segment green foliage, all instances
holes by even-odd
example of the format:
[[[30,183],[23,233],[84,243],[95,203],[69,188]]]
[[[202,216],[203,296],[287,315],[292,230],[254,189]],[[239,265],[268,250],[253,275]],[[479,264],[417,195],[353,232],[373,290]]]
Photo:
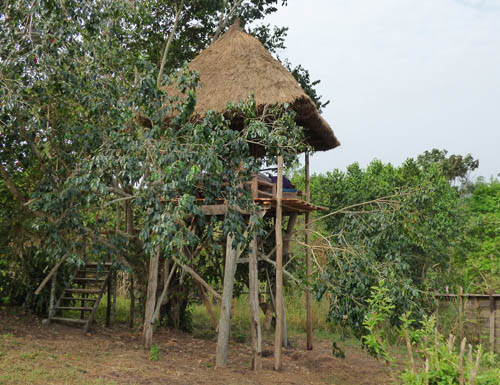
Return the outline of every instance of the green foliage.
[[[312,201],[330,208],[331,213],[324,221],[323,233],[331,245],[324,257],[324,267],[316,286],[318,298],[328,292],[331,300],[330,319],[339,324],[353,328],[357,335],[362,334],[370,288],[383,278],[396,311],[391,315],[390,322],[396,326],[399,322],[399,316],[413,307],[421,309],[422,299],[418,291],[435,284],[435,280],[443,281],[450,261],[450,249],[454,244],[460,231],[459,196],[436,166],[424,168],[410,158],[400,168],[374,160],[364,171],[356,164],[349,166],[346,172],[335,170],[324,175],[314,175],[311,179]]]
[[[154,362],[157,362],[159,359],[159,354],[160,348],[156,345],[152,345],[150,351],[150,360]]]
[[[473,186],[472,194],[464,198],[464,210],[467,220],[460,248],[454,253],[455,266],[460,271],[464,284],[468,286],[470,290],[484,292],[500,290],[500,181],[493,179],[488,182],[480,180]]]
[[[434,317],[428,317],[422,321],[418,328],[411,328],[412,320],[408,318],[401,329],[402,335],[406,330],[411,341],[412,349],[409,354],[414,354],[425,362],[423,367],[418,366],[407,368],[401,375],[402,383],[406,385],[445,384],[459,384],[462,376],[464,385],[473,384],[481,384],[496,385],[500,384],[500,372],[496,362],[497,358],[493,355],[483,351],[481,346],[474,350],[470,344],[467,348],[457,350],[454,345],[445,340],[436,327],[436,323]]]
[[[78,263],[83,259],[125,259],[134,271],[143,272],[148,257],[159,248],[163,255],[175,255],[184,260],[203,240],[207,243],[221,234],[236,234],[235,243],[242,243],[246,224],[238,210],[231,210],[222,226],[202,214],[196,200],[203,196],[209,204],[224,196],[232,208],[253,209],[253,202],[248,191],[242,187],[262,165],[275,162],[277,153],[283,154],[287,164],[293,163],[302,145],[303,134],[286,106],[270,110],[265,120],[258,116],[253,98],[229,107],[226,115],[210,113],[202,120],[195,121],[192,116],[196,100],[197,76],[182,66],[208,45],[221,22],[223,32],[237,14],[250,23],[276,11],[277,0],[243,0],[235,14],[227,15],[236,2],[186,2],[168,57],[163,82],[175,82],[180,92],[176,96],[168,95],[156,84],[161,56],[172,27],[177,2],[168,0],[129,2],[95,1],[91,2],[42,0],[30,4],[18,0],[7,2],[0,12],[0,161],[2,175],[0,180],[1,280],[11,279],[6,272],[18,274],[13,232],[23,229],[19,250],[36,245],[37,252],[27,257],[40,274],[66,253],[69,263]],[[268,26],[260,26],[256,34],[269,48],[282,46],[286,29],[270,30]],[[268,158],[255,159],[250,157],[250,144],[261,144],[268,149]],[[131,221],[117,228],[116,209],[122,207]],[[243,119],[245,129],[238,131],[232,129],[229,118],[233,114]],[[40,281],[39,277],[21,278],[32,285]],[[18,285],[25,294],[34,288]],[[2,297],[10,296],[2,282]],[[137,274],[138,280],[144,279],[144,274]],[[218,256],[205,253],[204,258]],[[259,231],[259,224],[251,231]]]
[[[470,173],[479,167],[479,160],[473,158],[471,154],[467,154],[466,156],[458,155],[453,155],[447,156],[448,152],[447,150],[432,149],[431,151],[426,151],[421,155],[418,156],[417,161],[423,168],[427,168],[436,165],[444,176],[451,182],[458,182],[460,186],[464,187],[468,182]]]
[[[387,364],[393,378],[399,383],[407,385],[446,384],[450,385],[459,384],[469,385],[476,384],[485,384],[496,385],[500,384],[500,371],[497,364],[497,356],[485,353],[480,345],[476,350],[470,344],[467,349],[464,341],[458,351],[454,348],[454,338],[447,342],[438,331],[434,317],[426,317],[418,323],[410,317],[410,311],[400,316],[401,325],[398,329],[401,337],[405,339],[409,358],[406,369],[396,376],[395,371],[392,370],[391,365],[395,360],[390,351],[387,335],[384,331],[384,326],[394,309],[385,281],[380,281],[377,286],[372,287],[371,296],[368,302],[370,306],[364,324],[367,334],[363,337],[363,341],[372,355],[383,358]],[[459,382],[461,377],[464,382]]]
[[[371,288],[371,297],[367,300],[368,306],[368,310],[363,325],[367,333],[363,336],[362,341],[367,348],[369,353],[376,357],[381,357],[387,362],[391,362],[392,360],[388,350],[388,345],[387,341],[384,337],[384,327],[395,307],[392,303],[388,290],[383,280],[381,280],[378,285]]]

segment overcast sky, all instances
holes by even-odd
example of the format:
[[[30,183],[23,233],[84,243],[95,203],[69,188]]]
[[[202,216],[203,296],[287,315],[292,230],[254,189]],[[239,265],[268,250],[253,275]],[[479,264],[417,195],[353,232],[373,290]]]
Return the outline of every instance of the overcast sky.
[[[289,27],[286,50],[279,53],[282,58],[288,57],[293,64],[301,64],[310,71],[313,78],[322,80],[319,86],[320,94],[332,101],[323,113],[341,143],[341,147],[325,153],[318,153],[311,159],[312,171],[323,172],[358,162],[364,166],[375,158],[396,164],[432,148],[447,149],[450,153],[461,154],[470,153],[481,161],[478,175],[489,177],[500,173],[500,0],[289,0],[289,5],[267,19],[269,23]]]

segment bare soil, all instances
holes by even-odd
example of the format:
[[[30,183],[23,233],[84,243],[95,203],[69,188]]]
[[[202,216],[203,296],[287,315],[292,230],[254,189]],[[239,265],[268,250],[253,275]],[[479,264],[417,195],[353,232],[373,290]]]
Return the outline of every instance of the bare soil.
[[[59,324],[43,325],[41,319],[23,314],[18,309],[0,308],[0,384],[208,384],[301,384],[370,385],[391,383],[383,363],[372,358],[356,346],[345,346],[345,360],[333,357],[331,351],[331,341],[315,339],[313,351],[305,351],[305,337],[292,338],[294,349],[284,350],[283,371],[273,371],[272,340],[264,341],[263,371],[253,372],[250,368],[251,352],[249,344],[231,343],[228,368],[214,368],[216,343],[212,340],[195,339],[192,335],[162,328],[155,332],[154,343],[159,349],[158,361],[151,361],[151,352],[141,348],[141,330],[131,330],[120,325],[109,329],[96,325],[91,333],[84,335],[80,329]]]

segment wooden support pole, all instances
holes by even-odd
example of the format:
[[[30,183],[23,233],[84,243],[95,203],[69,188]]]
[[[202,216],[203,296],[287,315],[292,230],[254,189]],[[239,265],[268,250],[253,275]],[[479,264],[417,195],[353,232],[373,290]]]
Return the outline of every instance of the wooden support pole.
[[[251,244],[251,251],[249,254],[249,295],[251,315],[252,354],[252,370],[260,370],[262,367],[262,341],[261,328],[259,314],[259,289],[257,257],[258,251],[258,241],[256,233],[253,237]]]
[[[134,328],[135,318],[135,300],[134,283],[134,279],[132,275],[131,275],[129,279],[130,283],[129,292],[130,301],[129,316],[129,328]]]
[[[117,288],[117,273],[115,270],[112,274],[111,278],[112,290],[112,298],[111,319],[111,324],[113,325],[116,321],[116,308]]]
[[[307,288],[306,295],[306,327],[307,339],[306,346],[307,350],[313,350],[313,336],[312,313],[312,292],[310,287]],[[305,240],[306,248],[305,252],[306,258],[306,279],[309,287],[311,281],[311,254],[310,245],[311,241],[310,216],[310,212],[305,212]],[[306,201],[310,203],[310,164],[309,153],[308,150],[305,154],[305,185]]]
[[[222,298],[219,293],[218,293],[200,276],[191,268],[185,264],[182,263],[179,259],[172,255],[172,259],[185,271],[189,274],[198,282],[208,290],[213,296],[219,300],[222,300]]]
[[[217,321],[212,308],[212,305],[209,298],[207,296],[204,288],[199,282],[195,281],[200,293],[200,295],[203,301],[212,323],[212,325],[215,331],[217,328]]]
[[[155,308],[156,300],[156,296],[158,273],[158,266],[160,254],[160,250],[159,245],[154,253],[150,257],[146,304],[145,305],[145,311],[143,333],[143,339],[144,347],[151,348],[152,343],[153,329],[153,317]]]
[[[495,299],[493,295],[493,290],[490,290],[489,297],[490,310],[489,313],[489,332],[490,351],[491,353],[495,353],[495,304]]]
[[[50,318],[55,316],[55,301],[57,278],[57,269],[52,276],[49,305],[49,321],[50,323]]]
[[[288,223],[283,240],[283,264],[287,263],[289,258],[290,246],[294,229],[297,219],[297,213],[292,213],[289,217]],[[289,344],[288,338],[286,316],[286,307],[284,299],[284,292],[283,294],[283,298],[282,302],[283,306],[283,314],[282,337],[282,346],[287,349]],[[285,270],[282,268],[283,274],[285,274]]]
[[[283,252],[282,227],[282,205],[283,183],[283,157],[280,155],[277,160],[278,166],[276,190],[276,210],[275,227],[276,249],[276,293],[275,297],[276,301],[276,328],[275,335],[274,356],[275,360],[274,367],[275,370],[280,370],[282,366],[281,358],[282,346],[283,310],[283,268],[282,264]]]
[[[106,281],[107,289],[107,295],[106,316],[106,321],[105,325],[108,329],[109,328],[111,323],[111,308],[112,302],[112,286],[111,288],[112,282],[112,276],[113,272],[108,275],[107,283]]]
[[[220,315],[219,320],[218,335],[216,353],[216,367],[227,367],[228,350],[232,304],[233,296],[234,279],[236,268],[238,251],[232,247],[233,237],[228,234],[226,244],[226,251],[224,277],[223,290]]]

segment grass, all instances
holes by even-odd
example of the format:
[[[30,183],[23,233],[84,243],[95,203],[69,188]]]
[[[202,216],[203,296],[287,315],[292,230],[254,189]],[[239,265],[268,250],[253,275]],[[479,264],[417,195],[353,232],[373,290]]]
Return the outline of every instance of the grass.
[[[244,294],[233,300],[231,327],[232,339],[237,342],[246,342],[250,335],[250,311],[249,307],[248,296]],[[306,332],[305,295],[290,295],[285,298],[286,315],[288,334],[291,336],[303,336]],[[313,301],[313,323],[315,336],[324,339],[340,339],[344,340],[346,336],[338,333],[339,329],[335,327],[327,321],[327,316],[329,304],[327,300],[322,300],[321,302]],[[192,313],[193,327],[193,333],[196,338],[211,339],[216,337],[216,333],[212,326],[212,323],[205,308],[204,304],[194,304],[189,308]],[[214,305],[213,310],[217,319],[219,316],[219,307]],[[260,311],[261,325],[264,320],[264,315]]]
[[[62,367],[54,364],[60,361],[67,359],[67,356],[50,351],[46,348],[37,344],[25,344],[22,339],[8,334],[0,334],[0,384],[37,384],[41,383],[60,384],[69,384],[82,385],[86,384],[99,385],[116,385],[117,383],[113,381],[104,381],[98,380],[90,381],[82,376],[87,371],[77,366],[67,364]]]

